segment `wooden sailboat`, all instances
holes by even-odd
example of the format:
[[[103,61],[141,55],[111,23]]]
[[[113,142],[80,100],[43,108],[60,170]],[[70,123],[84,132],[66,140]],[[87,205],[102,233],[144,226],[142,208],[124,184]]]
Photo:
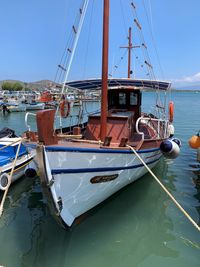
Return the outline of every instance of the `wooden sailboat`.
[[[142,90],[148,90],[167,91],[170,87],[170,83],[162,81],[153,80],[137,80],[129,78],[121,79],[108,79],[108,56],[109,34],[109,0],[104,0],[103,39],[102,68],[102,79],[97,79],[67,82],[68,86],[81,90],[88,89],[102,88],[101,99],[101,112],[89,116],[88,121],[85,128],[75,127],[65,135],[54,131],[54,120],[55,110],[49,110],[39,111],[36,116],[38,132],[38,138],[39,144],[37,150],[41,181],[44,193],[48,200],[49,207],[57,220],[64,227],[70,227],[78,217],[102,202],[120,189],[142,177],[147,171],[139,159],[133,153],[130,147],[136,151],[150,168],[154,167],[162,156],[160,145],[163,141],[168,139],[170,134],[168,130],[169,122],[167,117],[159,118],[151,114],[146,114],[141,112],[142,96]]]

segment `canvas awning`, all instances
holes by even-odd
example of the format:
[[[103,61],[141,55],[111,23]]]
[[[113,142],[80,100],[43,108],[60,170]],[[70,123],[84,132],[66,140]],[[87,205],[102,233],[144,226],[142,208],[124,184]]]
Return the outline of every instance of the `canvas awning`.
[[[109,89],[115,89],[119,87],[129,87],[142,90],[142,89],[153,90],[167,90],[171,87],[171,83],[163,81],[149,80],[143,80],[129,79],[121,78],[117,79],[111,78],[113,79],[108,79],[108,85]],[[66,82],[66,86],[67,86],[74,89],[84,90],[88,89],[89,90],[101,89],[101,79],[87,79],[89,80],[84,80],[72,81]]]

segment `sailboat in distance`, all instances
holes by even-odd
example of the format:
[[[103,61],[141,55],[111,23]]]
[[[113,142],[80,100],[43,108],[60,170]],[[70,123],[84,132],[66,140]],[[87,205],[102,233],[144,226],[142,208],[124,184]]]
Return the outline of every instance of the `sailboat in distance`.
[[[173,119],[172,112],[169,120],[166,111],[166,107],[160,107],[162,116],[160,117],[142,112],[142,94],[143,90],[149,90],[167,92],[170,88],[170,83],[164,81],[126,78],[108,78],[109,22],[109,0],[104,0],[103,21],[102,75],[100,79],[93,79],[73,81],[68,81],[64,84],[71,88],[75,88],[80,90],[89,89],[101,89],[101,112],[89,115],[87,123],[82,127],[77,126],[71,127],[69,131],[65,133],[54,130],[54,122],[55,110],[45,110],[37,112],[36,119],[37,123],[38,145],[37,150],[40,173],[41,183],[51,211],[58,222],[65,228],[69,227],[75,222],[77,218],[102,202],[113,194],[129,184],[142,177],[147,171],[137,155],[139,155],[151,169],[157,164],[162,156],[160,145],[167,140],[168,144],[164,143],[163,148],[165,153],[171,152],[170,148],[171,142],[169,138],[171,134],[169,129]]]

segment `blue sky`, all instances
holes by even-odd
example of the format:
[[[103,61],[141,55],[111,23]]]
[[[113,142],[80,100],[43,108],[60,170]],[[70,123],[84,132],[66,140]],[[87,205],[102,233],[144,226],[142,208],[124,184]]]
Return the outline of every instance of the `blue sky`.
[[[0,20],[0,34],[1,38],[0,47],[0,80],[13,79],[25,81],[29,82],[44,79],[54,80],[56,70],[65,47],[76,15],[82,0],[0,0],[1,11]],[[200,33],[200,21],[199,17],[200,7],[200,0],[190,0],[189,2],[185,0],[136,0],[133,1],[137,8],[137,12],[143,31],[145,42],[147,44],[149,54],[156,78],[160,79],[171,80],[176,86],[186,85],[190,85],[194,83],[200,84]],[[99,77],[101,74],[101,46],[102,0],[90,0],[88,11],[77,49],[72,67],[70,72],[69,79],[77,79]],[[118,48],[127,43],[127,34],[129,25],[133,27],[133,45],[141,44],[133,22],[134,17],[130,4],[132,0],[111,0],[110,41],[109,71],[113,76],[126,77],[127,67],[125,50]],[[136,78],[147,77],[148,73],[139,69],[143,64],[139,56],[143,53],[138,49],[134,49],[133,62],[132,68],[135,72]],[[162,72],[159,67],[159,62],[162,67]],[[113,67],[117,65],[117,69]],[[116,72],[112,71],[114,68]]]

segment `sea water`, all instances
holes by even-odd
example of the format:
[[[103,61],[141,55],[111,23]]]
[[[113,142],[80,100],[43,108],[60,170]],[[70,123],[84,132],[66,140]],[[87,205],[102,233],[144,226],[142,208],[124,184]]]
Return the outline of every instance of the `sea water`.
[[[23,178],[10,187],[3,214],[0,220],[0,265],[7,267],[42,267],[46,266],[51,267],[132,267],[180,267],[200,267],[200,234],[188,220],[177,208],[151,176],[147,174],[141,179],[125,188],[104,202],[97,208],[91,211],[81,223],[67,230],[63,230],[54,220],[50,214],[45,200],[42,194],[39,179]],[[162,159],[153,171],[196,222],[200,225],[200,164],[196,158],[196,151],[188,147],[188,139],[200,129],[200,93],[190,92],[176,92],[172,95],[175,105],[175,118],[174,123],[176,136],[182,140],[181,155],[173,161]],[[26,129],[24,122],[25,113],[11,113],[4,117],[0,115],[1,128],[8,127],[15,129],[18,135]],[[147,111],[151,111],[153,101],[153,94],[147,92],[144,96],[144,101],[147,106]],[[88,109],[94,109],[96,104],[89,104]],[[30,124],[34,128],[34,118],[30,118]]]

